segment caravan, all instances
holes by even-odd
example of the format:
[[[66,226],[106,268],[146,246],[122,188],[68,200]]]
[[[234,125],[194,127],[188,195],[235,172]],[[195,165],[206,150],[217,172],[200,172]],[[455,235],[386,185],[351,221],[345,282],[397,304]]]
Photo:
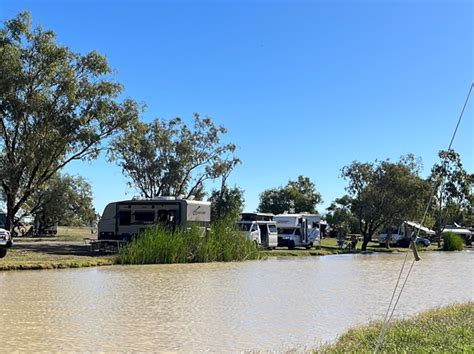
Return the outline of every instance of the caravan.
[[[318,242],[320,247],[320,235],[319,224],[322,218],[317,214],[300,213],[298,214],[280,214],[275,216],[274,219],[276,221],[278,230],[278,246],[288,247],[288,249],[292,249],[296,247],[304,247],[309,249]]]
[[[246,237],[255,243],[257,247],[261,247],[270,249],[274,249],[278,244],[278,240],[277,227],[275,221],[273,221],[274,216],[273,214],[259,213],[241,213],[239,221],[236,223],[239,230],[243,232]]]
[[[98,240],[129,241],[133,237],[149,227],[158,224],[164,225],[173,229],[180,227],[186,227],[192,225],[196,225],[205,229],[209,226],[210,220],[210,202],[198,201],[183,199],[172,197],[161,197],[154,199],[143,199],[119,201],[110,203],[106,206],[98,225]]]

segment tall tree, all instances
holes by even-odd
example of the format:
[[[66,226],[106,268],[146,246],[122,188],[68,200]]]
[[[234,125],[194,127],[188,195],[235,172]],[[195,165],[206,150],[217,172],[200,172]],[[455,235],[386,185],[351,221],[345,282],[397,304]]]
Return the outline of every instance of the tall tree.
[[[234,144],[221,142],[222,136],[227,132],[223,126],[216,126],[210,118],[202,118],[196,113],[194,119],[194,125],[191,129],[179,117],[171,120],[157,119],[150,123],[136,122],[126,130],[124,134],[114,141],[110,150],[110,159],[116,161],[123,171],[130,179],[130,186],[135,188],[146,198],[165,195],[177,196],[182,194],[186,197],[202,195],[205,181],[219,178],[229,170],[229,166],[233,166],[239,161],[233,154],[236,148]]]
[[[464,168],[459,154],[453,150],[446,151],[442,149],[439,153],[440,162],[435,164],[432,168],[429,179],[430,183],[436,187],[435,196],[433,206],[432,215],[435,220],[435,231],[437,232],[438,242],[440,242],[440,236],[446,225],[456,223],[469,225],[473,220],[473,213],[474,197],[472,190],[474,183],[474,174],[469,174]]]
[[[61,175],[57,174],[52,178],[40,189],[34,192],[22,209],[28,216],[33,216],[34,220],[35,231],[41,233],[41,229],[56,225],[81,226],[90,226],[95,220],[96,214],[92,204],[92,193],[90,184],[80,176]]]
[[[320,193],[316,191],[315,184],[307,177],[300,175],[296,181],[289,181],[287,186],[269,189],[261,193],[260,198],[260,202],[258,208],[258,212],[266,212],[276,214],[280,214],[286,212],[301,212],[316,213],[316,205],[322,202]]]
[[[122,86],[110,78],[111,71],[105,58],[96,52],[81,55],[72,51],[68,47],[57,45],[54,32],[44,30],[40,27],[32,28],[29,13],[20,13],[15,19],[4,22],[4,27],[0,29],[0,166],[0,174],[1,186],[6,200],[7,212],[6,227],[11,229],[13,218],[32,194],[39,189],[63,167],[74,160],[88,160],[96,158],[102,147],[101,143],[126,126],[137,117],[137,104],[130,99],[118,103],[117,98],[122,91]]]
[[[358,221],[360,231],[363,236],[362,250],[365,251],[368,243],[381,226],[390,224],[399,223],[405,220],[419,220],[429,197],[429,186],[427,182],[418,176],[421,167],[411,154],[401,158],[399,162],[393,163],[387,160],[373,163],[362,163],[356,161],[342,169],[342,176],[350,183],[346,188],[351,199],[351,211]]]

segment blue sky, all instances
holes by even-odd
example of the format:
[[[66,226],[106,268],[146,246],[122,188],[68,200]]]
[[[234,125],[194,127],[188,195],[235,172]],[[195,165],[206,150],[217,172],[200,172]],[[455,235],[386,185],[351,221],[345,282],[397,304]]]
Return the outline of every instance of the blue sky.
[[[59,42],[82,54],[95,49],[105,55],[116,72],[116,79],[125,85],[124,96],[148,104],[142,119],[181,117],[190,122],[195,111],[208,116],[228,129],[227,140],[236,143],[242,163],[228,181],[245,189],[246,210],[255,210],[262,190],[284,184],[300,175],[308,176],[314,181],[324,200],[318,209],[322,211],[336,198],[344,194],[345,181],[339,177],[341,168],[354,160],[367,161],[389,158],[395,160],[401,155],[412,153],[423,158],[426,175],[437,158],[437,151],[447,147],[474,74],[473,2],[469,1],[183,1],[42,1],[0,0],[0,20],[10,19],[23,10],[31,11],[34,23],[55,31]],[[90,163],[75,162],[65,170],[69,173],[82,175],[92,184],[96,209],[101,212],[107,202],[131,197],[137,193],[128,187],[120,169],[102,158]],[[460,153],[467,171],[473,172],[474,97],[471,98],[453,147]]]

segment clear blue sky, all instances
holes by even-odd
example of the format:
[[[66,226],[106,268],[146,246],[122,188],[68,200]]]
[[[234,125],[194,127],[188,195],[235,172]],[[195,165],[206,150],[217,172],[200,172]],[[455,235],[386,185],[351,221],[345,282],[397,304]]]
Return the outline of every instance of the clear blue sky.
[[[199,112],[228,127],[228,140],[238,145],[238,155],[243,162],[230,177],[230,184],[237,184],[245,190],[246,210],[254,210],[258,204],[259,194],[267,188],[283,185],[300,175],[308,176],[314,181],[324,200],[320,212],[344,192],[345,182],[339,176],[341,167],[355,160],[395,159],[410,152],[423,158],[426,175],[437,158],[437,151],[447,146],[474,74],[473,1],[205,1],[37,1],[0,0],[0,20],[9,19],[25,9],[31,11],[34,23],[55,31],[59,42],[83,54],[94,49],[107,56],[111,66],[117,71],[117,80],[124,84],[126,96],[148,104],[142,119],[181,117],[190,121],[194,112]],[[67,172],[84,176],[92,184],[96,209],[101,212],[107,202],[131,197],[138,193],[129,189],[120,169],[102,158],[89,164],[77,162],[67,168]],[[454,144],[468,171],[473,172],[474,100],[473,96]]]

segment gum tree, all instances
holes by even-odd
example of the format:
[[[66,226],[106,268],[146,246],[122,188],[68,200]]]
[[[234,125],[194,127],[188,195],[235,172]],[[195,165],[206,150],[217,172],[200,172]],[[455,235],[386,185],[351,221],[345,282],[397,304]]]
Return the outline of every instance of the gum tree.
[[[187,198],[192,195],[199,199],[203,198],[204,190],[204,183],[209,180],[214,180],[222,176],[229,171],[229,166],[233,167],[240,161],[234,155],[236,145],[229,143],[223,143],[222,138],[226,133],[226,129],[222,126],[216,126],[210,118],[201,118],[198,114],[194,114],[194,125],[190,127],[180,118],[175,118],[170,120],[156,119],[150,123],[136,122],[132,125],[118,138],[113,142],[109,151],[111,160],[116,161],[124,173],[130,180],[129,185],[137,189],[143,197],[150,198],[157,196],[177,196],[182,195]]]
[[[102,147],[102,141],[114,135],[137,117],[137,106],[131,99],[120,102],[116,99],[122,92],[122,86],[111,78],[111,70],[105,58],[96,52],[81,55],[64,46],[58,44],[52,31],[44,30],[40,27],[32,27],[29,13],[20,13],[16,18],[6,21],[0,31],[0,166],[1,187],[6,201],[7,213],[6,227],[11,229],[15,215],[35,191],[39,189],[61,169],[73,160],[89,160],[97,157]]]
[[[412,155],[407,155],[394,164],[388,160],[371,163],[363,163],[356,161],[342,169],[342,177],[348,181],[347,191],[350,199],[350,210],[357,219],[360,231],[363,237],[362,251],[365,251],[368,243],[376,232],[384,225],[389,225],[407,220],[419,220],[429,197],[429,184],[418,175],[421,169],[421,164],[414,159]]]

